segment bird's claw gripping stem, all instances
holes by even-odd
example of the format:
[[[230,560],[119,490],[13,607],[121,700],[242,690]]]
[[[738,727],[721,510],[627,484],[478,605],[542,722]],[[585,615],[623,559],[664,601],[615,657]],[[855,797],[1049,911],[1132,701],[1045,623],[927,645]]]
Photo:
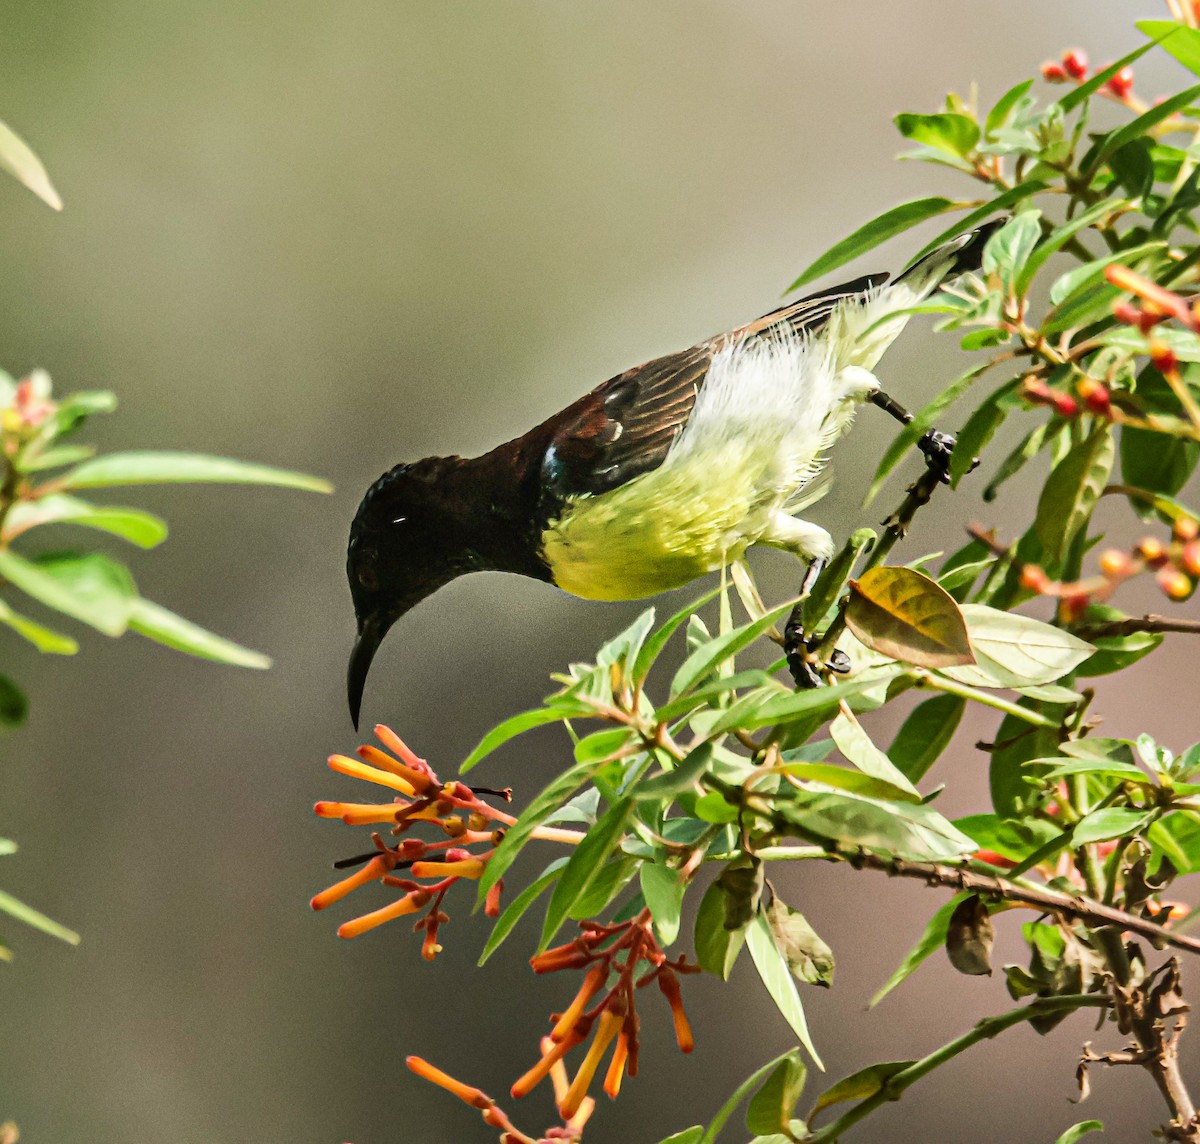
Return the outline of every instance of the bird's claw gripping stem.
[[[789,621],[785,628],[784,650],[788,669],[798,689],[812,689],[825,685],[819,672],[820,665],[814,654],[820,645],[821,637],[814,635],[807,638],[798,624]],[[849,672],[851,664],[845,652],[835,648],[824,668],[830,672],[841,674]]]
[[[929,468],[937,474],[940,483],[948,484],[949,480],[951,457],[956,444],[955,436],[935,430],[928,430],[917,442],[917,447],[924,455]]]

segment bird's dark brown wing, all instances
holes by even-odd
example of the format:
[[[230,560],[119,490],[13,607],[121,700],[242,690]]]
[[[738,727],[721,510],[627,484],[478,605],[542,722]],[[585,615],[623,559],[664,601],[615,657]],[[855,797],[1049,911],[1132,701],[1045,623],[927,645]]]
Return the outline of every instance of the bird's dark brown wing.
[[[642,364],[608,380],[557,416],[542,465],[543,488],[559,500],[573,495],[605,493],[660,466],[690,416],[716,350],[730,341],[767,337],[784,331],[812,334],[822,329],[838,302],[861,295],[887,280],[884,274],[859,279],[785,305],[744,326],[686,349]]]

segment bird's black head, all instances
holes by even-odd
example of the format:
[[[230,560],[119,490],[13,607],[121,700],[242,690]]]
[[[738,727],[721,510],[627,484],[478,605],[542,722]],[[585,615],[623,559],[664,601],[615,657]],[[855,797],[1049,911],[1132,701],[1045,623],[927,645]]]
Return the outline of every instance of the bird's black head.
[[[471,553],[465,541],[462,515],[453,500],[453,472],[462,461],[458,458],[433,458],[410,465],[398,465],[374,483],[364,496],[351,527],[347,558],[347,573],[357,621],[357,635],[348,670],[348,696],[352,719],[357,727],[363,689],[372,660],[387,631],[403,615],[450,580],[472,568]]]

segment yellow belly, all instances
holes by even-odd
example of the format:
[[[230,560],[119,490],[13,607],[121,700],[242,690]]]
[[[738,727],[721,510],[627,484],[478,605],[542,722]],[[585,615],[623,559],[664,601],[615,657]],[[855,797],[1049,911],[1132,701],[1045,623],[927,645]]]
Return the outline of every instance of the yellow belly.
[[[601,600],[635,599],[677,588],[737,558],[761,535],[768,512],[781,498],[774,490],[759,492],[761,467],[732,447],[723,458],[710,456],[708,465],[664,466],[610,492],[573,500],[543,534],[542,551],[557,586],[579,597]]]

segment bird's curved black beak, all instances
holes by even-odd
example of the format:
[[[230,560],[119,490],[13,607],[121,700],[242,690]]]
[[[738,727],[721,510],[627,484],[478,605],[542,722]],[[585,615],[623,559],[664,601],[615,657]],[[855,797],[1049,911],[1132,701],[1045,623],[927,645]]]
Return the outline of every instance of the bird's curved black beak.
[[[358,634],[349,661],[347,681],[349,708],[354,727],[358,729],[362,697],[369,668],[387,630],[388,625],[382,624],[377,616],[367,616],[358,623]]]

